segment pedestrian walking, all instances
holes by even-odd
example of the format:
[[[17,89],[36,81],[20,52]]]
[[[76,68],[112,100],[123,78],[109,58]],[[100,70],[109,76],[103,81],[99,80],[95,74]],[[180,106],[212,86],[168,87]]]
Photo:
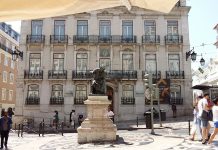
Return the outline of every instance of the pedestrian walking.
[[[59,121],[58,111],[55,110],[54,113],[55,111],[55,115],[53,117],[53,126],[57,129]]]
[[[209,122],[208,113],[212,106],[211,107],[208,103],[209,99],[209,94],[208,93],[204,94],[204,97],[200,100],[198,104],[199,116],[201,120],[202,134],[202,144],[206,144],[206,141],[207,143],[210,127],[211,127]]]
[[[8,117],[8,114],[5,110],[4,115],[2,118],[1,116],[0,123],[1,139],[1,145],[0,149],[3,149],[3,144],[5,147],[5,149],[7,149],[7,145],[9,134],[10,128],[11,130],[12,121],[10,117]]]
[[[14,113],[11,107],[9,107],[8,110],[8,115],[12,120],[12,116],[14,115]]]
[[[208,142],[208,144],[211,144],[215,136],[217,135],[218,131],[218,96],[214,101],[213,99],[214,106],[212,108],[213,115],[214,129],[213,133],[212,133]]]
[[[76,116],[75,110],[72,110],[70,114],[70,125],[75,128],[75,124]]]
[[[110,107],[108,107],[107,117],[112,120],[113,123],[114,121],[114,114],[112,110],[111,111]]]
[[[173,117],[174,118],[176,118],[177,114],[177,108],[175,103],[172,104]]]

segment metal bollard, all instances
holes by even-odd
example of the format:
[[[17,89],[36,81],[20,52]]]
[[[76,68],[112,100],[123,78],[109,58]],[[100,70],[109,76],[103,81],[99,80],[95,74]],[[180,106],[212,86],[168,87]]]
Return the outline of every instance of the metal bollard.
[[[74,130],[75,128],[75,120],[73,120],[74,122]]]
[[[45,123],[43,121],[42,128],[42,135],[44,138],[45,128]]]
[[[20,135],[20,123],[18,126],[18,138]]]
[[[190,120],[188,120],[188,124],[189,134],[190,136],[191,129]]]
[[[23,126],[25,125],[21,124],[21,137],[23,137]]]
[[[40,121],[39,128],[39,137],[41,133],[41,128],[42,124]]]
[[[16,130],[16,122],[15,124],[15,132]]]
[[[137,118],[136,122],[137,120],[137,128],[138,126],[138,115]]]
[[[64,122],[62,122],[61,125],[61,131],[63,137],[63,134]]]

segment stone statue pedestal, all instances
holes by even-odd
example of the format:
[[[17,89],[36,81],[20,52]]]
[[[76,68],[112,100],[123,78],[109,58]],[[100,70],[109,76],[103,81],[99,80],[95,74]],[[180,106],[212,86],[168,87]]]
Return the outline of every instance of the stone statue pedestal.
[[[77,129],[78,135],[78,143],[82,144],[83,143],[101,142],[106,141],[115,141],[116,139],[116,134],[117,128],[110,119],[106,116],[108,105],[112,103],[109,101],[107,96],[102,96],[94,95],[92,96],[88,96],[88,100],[87,100],[84,102],[87,106],[87,118],[82,122],[81,126]]]

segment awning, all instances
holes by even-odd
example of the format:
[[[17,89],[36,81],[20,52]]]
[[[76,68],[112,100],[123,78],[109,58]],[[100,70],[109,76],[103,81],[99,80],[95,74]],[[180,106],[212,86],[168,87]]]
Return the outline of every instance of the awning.
[[[207,90],[213,86],[203,85],[196,85],[192,87],[192,89],[205,90]]]
[[[20,20],[33,19],[50,17],[68,15],[78,13],[87,12],[95,10],[108,8],[120,6],[125,6],[130,10],[132,6],[135,6],[147,9],[161,12],[165,13],[169,13],[170,11],[175,5],[178,0],[1,0],[0,5],[0,22],[5,21],[11,21]]]

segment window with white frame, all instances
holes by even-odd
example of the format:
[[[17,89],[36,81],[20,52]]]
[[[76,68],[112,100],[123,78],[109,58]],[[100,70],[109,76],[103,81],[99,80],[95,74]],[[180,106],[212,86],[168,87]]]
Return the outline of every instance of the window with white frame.
[[[168,63],[169,71],[180,71],[180,61],[179,54],[169,54],[168,57]]]
[[[77,23],[77,35],[80,36],[87,36],[88,34],[88,20],[78,20]]]
[[[99,25],[99,33],[100,37],[107,37],[111,35],[111,24],[110,20],[100,20]]]
[[[53,54],[53,70],[56,71],[63,71],[64,69],[64,54],[62,53],[57,53]]]
[[[33,84],[31,85],[29,85],[28,88],[27,96],[30,98],[38,98],[39,96],[39,85]]]
[[[54,23],[54,34],[57,35],[65,35],[65,21],[63,20],[55,20]]]
[[[41,64],[41,54],[39,53],[32,53],[28,56],[30,57],[29,60],[29,68],[30,72],[34,73],[32,72],[38,72],[40,70]]]
[[[145,57],[145,71],[148,73],[155,73],[157,70],[157,65],[156,54],[146,54]]]
[[[122,34],[124,38],[132,38],[133,34],[133,21],[131,20],[123,20],[122,25]]]
[[[3,82],[5,82],[6,84],[7,80],[7,72],[5,71],[3,71]]]
[[[144,25],[145,35],[156,35],[156,25],[154,20],[145,20]]]
[[[167,21],[167,34],[170,35],[178,35],[178,21],[174,20],[169,20],[171,21]]]
[[[133,63],[133,54],[122,54],[122,70],[127,71],[129,71],[134,70]]]
[[[88,56],[88,54],[86,53],[77,53],[76,56],[76,68],[77,72],[83,72],[87,70]]]
[[[105,71],[110,71],[111,68],[110,67],[111,63],[110,65],[110,49],[108,49],[102,48],[104,49],[100,49],[100,52],[99,57],[100,55],[99,61],[99,65],[100,67],[104,67],[105,69]]]
[[[9,101],[12,101],[13,99],[13,90],[9,90]]]
[[[4,65],[7,66],[8,66],[8,61],[9,61],[7,56],[5,56],[4,59]]]
[[[171,85],[170,88],[170,96],[172,99],[176,99],[181,98],[181,86],[179,85]]]
[[[57,98],[58,97],[63,97],[63,85],[58,84],[54,84],[53,86],[52,84],[52,90],[51,94],[53,94],[50,96],[55,97]]]
[[[7,96],[6,92],[6,88],[2,88],[2,100],[6,100],[6,94]]]
[[[10,73],[10,84],[13,84],[14,80],[14,74],[12,73]]]
[[[31,30],[31,34],[34,35],[42,35],[43,21],[41,20],[32,20],[31,25],[32,23]]]
[[[80,85],[76,85],[76,90],[75,95],[77,99],[85,99],[87,96],[87,86],[82,84],[78,84]]]
[[[129,84],[124,85],[122,87],[123,91],[122,96],[125,97],[129,97],[133,98],[134,96],[134,86]]]

